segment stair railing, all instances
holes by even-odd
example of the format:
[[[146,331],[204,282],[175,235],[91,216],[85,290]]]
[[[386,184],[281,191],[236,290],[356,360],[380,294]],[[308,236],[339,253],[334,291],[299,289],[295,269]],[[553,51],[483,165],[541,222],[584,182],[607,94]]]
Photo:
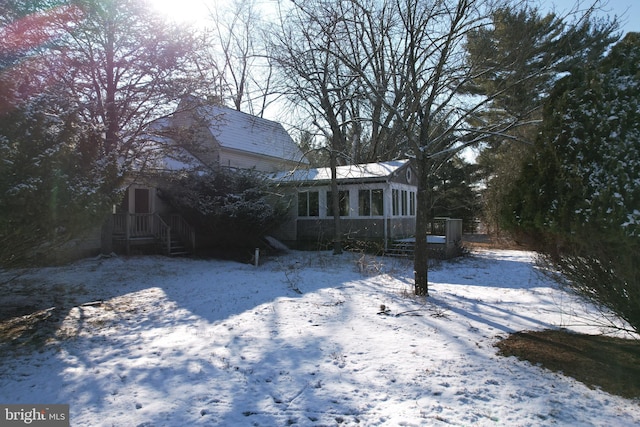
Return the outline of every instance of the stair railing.
[[[191,253],[195,252],[195,230],[182,216],[177,214],[172,214],[170,218],[171,229],[176,232],[186,247]]]
[[[167,255],[171,255],[171,227],[155,212],[152,217],[153,219],[153,233],[160,242],[163,249]]]

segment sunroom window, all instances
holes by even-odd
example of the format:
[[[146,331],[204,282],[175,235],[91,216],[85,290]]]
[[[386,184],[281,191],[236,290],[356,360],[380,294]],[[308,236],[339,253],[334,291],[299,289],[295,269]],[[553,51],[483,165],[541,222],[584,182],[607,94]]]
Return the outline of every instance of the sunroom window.
[[[349,216],[349,191],[339,191],[338,193],[339,201],[338,199],[339,207],[339,216]],[[327,191],[327,216],[334,216],[333,205],[333,196],[331,191]]]
[[[384,211],[383,193],[383,189],[368,189],[364,190],[359,190],[359,216],[382,216]]]
[[[319,191],[304,191],[298,193],[298,217],[315,217],[319,216]]]

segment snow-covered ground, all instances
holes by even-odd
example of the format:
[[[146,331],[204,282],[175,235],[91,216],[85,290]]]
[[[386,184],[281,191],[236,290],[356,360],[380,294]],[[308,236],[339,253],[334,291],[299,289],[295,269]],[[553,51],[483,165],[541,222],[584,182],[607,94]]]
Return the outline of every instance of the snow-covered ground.
[[[259,267],[223,261],[146,257],[85,260],[66,267],[29,270],[2,288],[5,302],[27,297],[34,306],[64,308],[64,320],[42,352],[29,347],[4,347],[0,359],[0,403],[69,403],[72,426],[327,426],[344,425],[375,426],[455,426],[640,425],[640,403],[590,389],[575,380],[516,359],[497,356],[494,343],[512,331],[565,327],[572,329],[590,315],[582,305],[560,291],[533,268],[531,253],[514,251],[482,251],[460,260],[443,263],[430,272],[430,299],[412,297],[412,266],[403,260],[310,252],[296,252],[269,260]],[[26,297],[35,286],[42,290]],[[388,312],[380,314],[382,303]],[[581,328],[582,333],[598,329]]]

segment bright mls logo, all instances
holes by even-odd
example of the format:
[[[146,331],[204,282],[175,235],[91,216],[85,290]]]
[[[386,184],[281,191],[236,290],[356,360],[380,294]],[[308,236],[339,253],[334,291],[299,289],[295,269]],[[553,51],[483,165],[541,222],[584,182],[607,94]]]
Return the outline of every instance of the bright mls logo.
[[[69,405],[62,404],[40,405],[0,404],[0,427],[21,426],[28,425],[42,427],[69,427]]]

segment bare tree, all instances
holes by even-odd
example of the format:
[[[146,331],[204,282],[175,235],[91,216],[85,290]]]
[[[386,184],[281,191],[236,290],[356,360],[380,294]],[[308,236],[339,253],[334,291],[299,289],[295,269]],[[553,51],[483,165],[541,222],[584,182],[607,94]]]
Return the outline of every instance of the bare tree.
[[[464,99],[463,94],[464,85],[484,70],[475,69],[465,61],[464,44],[468,32],[487,24],[486,18],[493,5],[488,1],[459,0],[454,2],[437,0],[431,1],[408,0],[396,3],[400,27],[396,62],[389,65],[395,67],[396,74],[404,76],[392,90],[403,95],[402,110],[397,110],[396,118],[406,130],[405,134],[416,160],[418,181],[415,256],[414,267],[415,279],[415,294],[428,296],[428,245],[427,238],[431,207],[430,197],[431,177],[435,169],[463,147],[474,143],[485,135],[503,132],[512,126],[511,122],[484,123],[474,120],[488,102],[489,97]]]
[[[439,166],[464,147],[475,143],[490,134],[502,133],[516,124],[512,121],[479,122],[480,114],[496,93],[480,97],[469,97],[465,90],[466,85],[479,74],[490,70],[477,68],[467,62],[464,47],[467,34],[486,24],[495,2],[462,0],[455,2],[436,0],[372,1],[358,2],[353,1],[333,2],[330,7],[337,15],[331,25],[322,26],[321,38],[317,33],[306,39],[314,42],[323,41],[311,58],[296,53],[296,58],[306,58],[304,75],[315,77],[322,74],[318,70],[335,73],[321,81],[336,79],[336,71],[326,67],[316,67],[319,52],[345,77],[327,93],[339,94],[341,103],[327,103],[325,97],[316,97],[320,106],[330,106],[331,112],[347,103],[344,88],[357,82],[361,95],[371,102],[370,122],[380,135],[385,132],[396,137],[396,144],[406,146],[404,154],[415,157],[418,174],[415,269],[415,290],[418,295],[428,295],[428,255],[427,234],[430,221],[430,177]],[[306,2],[297,6],[315,25],[331,14],[320,15],[317,10],[330,9],[328,4]],[[341,144],[345,141],[343,132],[332,144]],[[330,126],[335,139],[335,129]]]
[[[212,28],[206,29],[203,35],[205,46],[198,56],[198,69],[204,79],[215,83],[214,88],[217,92],[212,95],[220,104],[230,104],[234,109],[262,117],[266,109],[277,97],[272,88],[273,70],[268,51],[265,21],[262,19],[258,5],[254,0],[234,0],[228,8],[210,7],[210,16]]]
[[[355,80],[353,73],[349,70],[331,53],[339,48],[335,45],[341,41],[335,37],[344,32],[343,18],[332,2],[314,1],[304,5],[299,4],[287,15],[282,17],[280,33],[275,36],[274,59],[280,68],[286,83],[286,93],[313,123],[327,141],[332,179],[331,178],[332,207],[334,219],[334,253],[342,253],[339,194],[336,176],[336,167],[347,162],[348,157],[347,150],[348,127],[351,121],[349,102],[354,96]]]
[[[473,76],[465,61],[462,46],[466,33],[482,23],[484,16],[477,7],[478,2],[462,1],[452,6],[449,1],[402,1],[368,1],[314,2],[296,3],[297,16],[305,17],[298,24],[303,43],[299,46],[291,44],[298,32],[288,31],[282,40],[289,49],[287,60],[280,63],[291,73],[290,78],[302,80],[304,85],[296,85],[297,95],[322,116],[330,131],[332,152],[344,152],[346,138],[345,121],[340,119],[354,97],[365,98],[371,108],[369,118],[373,136],[379,137],[385,133],[397,136],[396,144],[408,144],[406,154],[415,156],[419,180],[417,206],[415,279],[417,294],[427,295],[427,228],[429,221],[429,177],[438,164],[449,158],[459,146],[474,143],[470,140],[460,143],[452,135],[465,129],[469,116],[480,108],[484,99],[478,105],[466,106],[460,95],[464,83]],[[348,119],[360,118],[355,116],[344,116]]]

